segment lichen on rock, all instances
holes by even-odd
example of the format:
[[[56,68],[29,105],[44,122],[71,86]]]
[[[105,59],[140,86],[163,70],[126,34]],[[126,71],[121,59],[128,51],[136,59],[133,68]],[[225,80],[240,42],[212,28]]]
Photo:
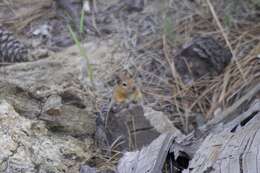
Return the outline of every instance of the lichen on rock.
[[[21,116],[12,109],[14,108],[3,99],[0,103],[0,161],[0,172],[10,172],[14,173],[23,172],[29,173],[42,172],[53,172],[57,173],[62,172],[77,172],[80,168],[80,163],[84,163],[91,158],[91,151],[90,147],[91,141],[87,142],[83,142],[70,136],[57,136],[47,130],[44,122],[40,121],[31,120]]]

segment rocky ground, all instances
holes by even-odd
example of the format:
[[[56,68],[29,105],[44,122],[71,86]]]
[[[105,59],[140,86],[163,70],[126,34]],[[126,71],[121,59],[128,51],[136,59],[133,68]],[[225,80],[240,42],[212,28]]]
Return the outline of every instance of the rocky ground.
[[[259,3],[252,0],[209,1],[173,0],[116,0],[106,1],[98,0],[88,1],[62,0],[6,1],[0,2],[0,24],[15,35],[28,49],[35,58],[30,62],[17,63],[1,66],[0,75],[0,172],[13,173],[20,172],[61,173],[116,172],[117,161],[125,151],[140,149],[149,144],[161,134],[170,133],[181,139],[216,116],[231,117],[246,110],[253,100],[259,97],[257,93],[236,104],[258,81],[258,56],[259,51],[258,27]],[[107,127],[105,122],[112,96],[112,91],[115,84],[115,75],[126,69],[131,72],[143,95],[143,106],[138,105],[112,114]],[[77,36],[79,43],[75,44],[70,27]],[[83,19],[80,12],[83,6],[85,10]],[[134,117],[134,125],[128,127]],[[126,142],[122,145],[121,135]],[[235,110],[227,109],[235,105]]]

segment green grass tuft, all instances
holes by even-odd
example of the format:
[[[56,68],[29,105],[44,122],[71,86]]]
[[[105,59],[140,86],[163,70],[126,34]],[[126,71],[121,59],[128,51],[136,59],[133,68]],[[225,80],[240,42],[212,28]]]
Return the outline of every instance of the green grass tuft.
[[[83,8],[82,8],[81,12],[80,21],[80,33],[81,35],[84,31],[84,22],[85,12]]]
[[[87,68],[88,76],[90,80],[92,83],[93,85],[93,71],[92,66],[89,61],[89,59],[86,52],[83,47],[82,47],[80,42],[76,34],[72,29],[71,26],[68,26],[68,27],[70,34],[79,50],[81,56],[85,58],[87,63]]]

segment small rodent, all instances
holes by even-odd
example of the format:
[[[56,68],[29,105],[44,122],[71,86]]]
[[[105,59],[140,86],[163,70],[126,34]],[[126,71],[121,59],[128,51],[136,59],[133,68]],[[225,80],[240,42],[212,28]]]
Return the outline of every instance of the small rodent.
[[[118,75],[116,75],[116,85],[113,90],[113,95],[110,103],[108,109],[105,124],[106,127],[108,122],[109,117],[109,113],[112,111],[113,112],[118,112],[123,109],[131,106],[131,104],[141,104],[142,106],[142,94],[135,81],[133,77],[127,70],[124,71]]]
[[[142,94],[135,81],[133,77],[129,72],[125,71],[122,72],[122,73],[116,76],[117,77],[116,82],[117,80],[117,84],[115,87],[113,91],[113,101],[117,104],[122,104],[139,103],[142,99]]]

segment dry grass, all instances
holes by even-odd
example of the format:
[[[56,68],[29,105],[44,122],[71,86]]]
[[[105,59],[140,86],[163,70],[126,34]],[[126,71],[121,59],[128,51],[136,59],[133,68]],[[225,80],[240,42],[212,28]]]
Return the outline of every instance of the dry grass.
[[[1,18],[0,19],[0,23],[10,26],[13,29],[20,31],[27,26],[33,21],[40,18],[44,17],[46,18],[53,17],[55,14],[54,8],[51,8],[53,3],[53,1],[49,0],[39,0],[35,1],[31,0],[22,1],[16,0],[5,0],[4,2],[0,4],[0,14]]]
[[[177,125],[182,124],[183,130],[188,131],[190,124],[188,121],[190,116],[196,116],[199,114],[203,116],[207,119],[212,119],[217,110],[224,111],[238,100],[250,90],[258,81],[258,69],[259,61],[257,57],[260,49],[259,45],[258,32],[260,26],[256,25],[257,17],[256,18],[258,6],[249,1],[241,1],[240,5],[234,0],[217,2],[208,0],[195,1],[198,3],[193,3],[187,0],[181,1],[171,0],[166,2],[161,22],[162,31],[148,41],[140,47],[144,52],[134,54],[132,62],[142,79],[142,88],[146,98],[146,103],[151,105],[156,108],[168,113],[171,118]],[[178,52],[181,45],[197,35],[207,36],[211,36],[215,38],[221,43],[229,48],[234,58],[222,74],[210,79],[202,79],[195,82],[191,85],[184,85],[179,78],[176,72],[172,58]],[[250,102],[250,97],[243,105]]]
[[[159,0],[151,0],[144,11],[140,13],[134,13],[130,15],[116,14],[114,18],[117,30],[117,37],[121,38],[120,45],[128,50],[129,53],[120,64],[114,64],[112,68],[108,68],[105,72],[108,77],[119,68],[132,68],[141,79],[141,89],[145,96],[145,103],[168,114],[172,121],[179,127],[185,131],[189,131],[190,122],[188,117],[201,115],[208,119],[212,118],[217,110],[223,111],[233,105],[257,84],[259,79],[259,58],[256,58],[260,51],[259,32],[260,28],[258,12],[259,5],[256,0],[189,0],[164,0],[164,5],[150,5]],[[190,85],[184,85],[179,78],[173,62],[173,58],[178,52],[183,44],[198,35],[205,36],[211,36],[230,49],[234,59],[223,72],[222,74],[210,79],[202,79],[196,81]],[[0,19],[0,22],[14,26],[19,30],[34,20],[46,15],[46,7],[51,1],[47,0],[39,2],[30,2],[37,5],[29,8],[30,4],[29,0],[27,5],[26,12],[22,7],[20,11],[14,12],[16,8],[11,2],[7,0],[0,4],[0,9],[8,8],[13,12],[10,18]],[[115,151],[113,156],[97,155],[100,161],[100,167],[105,166],[111,169],[117,161],[117,157],[120,153]],[[95,20],[96,16],[92,15],[92,22],[96,29],[100,29]],[[252,98],[250,98],[240,105],[246,105]],[[119,144],[117,140],[111,147],[114,148]],[[155,10],[149,10],[150,6],[154,7]],[[121,13],[117,9],[115,13]],[[51,15],[54,13],[47,13]]]
[[[126,48],[129,53],[120,64],[115,64],[111,67],[106,69],[105,74],[110,77],[117,69],[124,68],[132,68],[141,79],[141,89],[145,97],[145,103],[158,110],[164,111],[170,118],[176,126],[187,132],[192,129],[191,125],[190,118],[200,115],[208,119],[220,114],[227,116],[233,112],[224,112],[234,105],[239,105],[240,109],[235,111],[243,111],[243,107],[250,103],[252,95],[249,95],[249,98],[240,100],[259,82],[259,58],[256,58],[260,51],[259,33],[260,27],[257,15],[257,9],[260,6],[253,0],[197,0],[193,1],[187,0],[164,0],[163,6],[158,7],[158,12],[147,10],[137,15],[130,15],[121,19],[115,19],[117,24],[117,36],[121,38],[121,43],[122,47]],[[204,79],[198,80],[190,85],[184,84],[180,79],[174,65],[173,58],[178,52],[183,44],[198,35],[207,36],[212,36],[221,43],[229,48],[232,53],[233,60],[220,75],[209,79]],[[34,20],[46,15],[46,9],[44,8],[50,1],[46,0],[41,3],[33,3],[39,6],[31,6],[30,11],[17,11],[11,18],[0,20],[1,23],[6,23],[20,29],[26,26]],[[117,139],[108,150],[109,154],[100,153],[96,153],[95,166],[101,170],[113,170],[121,153],[115,150],[121,141]],[[14,11],[16,7],[9,3],[0,3],[0,9],[7,7]],[[92,15],[92,22],[97,31],[98,26],[95,20],[97,16]],[[216,113],[218,109],[222,113]],[[152,3],[159,0],[155,0],[150,2]]]
[[[137,75],[141,76],[142,84],[141,88],[145,95],[145,102],[156,108],[168,113],[171,119],[180,127],[188,131],[189,122],[188,121],[189,117],[199,114],[209,119],[218,108],[224,109],[230,106],[246,92],[245,90],[255,83],[257,76],[256,74],[258,62],[256,57],[259,50],[259,40],[258,38],[260,25],[256,24],[258,19],[257,19],[259,4],[253,0],[233,0],[225,1],[199,0],[192,2],[188,0],[179,1],[177,0],[165,0],[156,7],[159,11],[148,10],[138,15],[129,15],[128,18],[117,18],[115,23],[119,24],[118,29],[118,36],[122,38],[122,44],[130,53],[121,63],[124,68],[133,68]],[[206,80],[199,80],[190,85],[184,85],[179,78],[174,65],[172,58],[179,50],[181,45],[198,35],[214,37],[229,48],[233,56],[233,60],[222,75]],[[3,23],[15,26],[18,30],[26,26],[32,21],[45,15],[46,9],[53,2],[48,0],[42,1],[34,6],[30,5],[30,0],[22,3],[26,7],[16,11],[17,4],[7,0],[0,4],[1,9],[9,8],[13,12],[12,17],[0,20]],[[157,2],[151,0],[151,4]],[[28,10],[28,6],[32,7]],[[114,67],[117,69],[122,67]]]

